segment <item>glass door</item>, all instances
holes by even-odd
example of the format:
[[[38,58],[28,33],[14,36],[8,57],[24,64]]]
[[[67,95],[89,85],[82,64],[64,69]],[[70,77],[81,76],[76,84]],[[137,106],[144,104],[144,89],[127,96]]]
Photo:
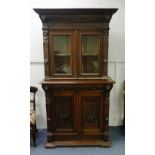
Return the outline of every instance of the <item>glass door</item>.
[[[99,76],[100,70],[100,64],[101,54],[100,56],[101,50],[101,38],[100,33],[88,32],[82,32],[84,33],[80,33],[80,45],[81,43],[80,50],[80,75],[83,76]]]
[[[73,74],[73,65],[72,61],[73,55],[73,34],[69,32],[51,32],[50,35],[50,46],[51,62],[51,66],[52,76],[61,76],[59,77],[68,76],[72,76]]]

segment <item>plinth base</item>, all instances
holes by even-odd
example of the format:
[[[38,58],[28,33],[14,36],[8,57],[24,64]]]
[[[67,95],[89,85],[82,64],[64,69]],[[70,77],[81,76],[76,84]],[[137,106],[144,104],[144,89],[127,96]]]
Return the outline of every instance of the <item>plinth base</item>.
[[[107,147],[111,147],[112,144],[109,140],[108,142],[102,141],[56,141],[54,142],[47,142],[45,146],[47,148],[53,148],[62,146],[66,147],[73,146],[96,146]]]

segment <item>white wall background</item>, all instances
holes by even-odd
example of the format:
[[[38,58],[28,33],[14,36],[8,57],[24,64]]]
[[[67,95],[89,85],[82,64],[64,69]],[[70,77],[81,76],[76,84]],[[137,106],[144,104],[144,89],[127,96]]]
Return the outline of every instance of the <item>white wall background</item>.
[[[38,15],[33,11],[33,8],[120,8],[113,17],[110,23],[109,44],[109,57],[108,61],[109,61],[108,73],[116,82],[111,92],[110,97],[110,118],[109,125],[113,126],[117,126],[122,124],[123,112],[123,97],[122,93],[123,81],[125,78],[125,30],[124,26],[125,21],[124,0],[67,0],[33,0],[31,6],[31,12],[30,43],[31,50],[30,52],[31,56],[30,65],[30,84],[38,87],[39,89],[36,95],[37,126],[37,128],[47,128],[46,119],[45,98],[44,93],[42,89],[40,83],[42,79],[43,81],[44,76],[43,51],[43,45],[42,40],[43,42],[42,31],[42,25]]]

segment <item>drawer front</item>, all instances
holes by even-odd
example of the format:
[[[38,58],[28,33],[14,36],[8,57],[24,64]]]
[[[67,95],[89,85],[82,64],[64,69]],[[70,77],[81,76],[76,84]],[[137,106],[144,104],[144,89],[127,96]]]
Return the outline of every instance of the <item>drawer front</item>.
[[[45,91],[55,91],[59,92],[70,91],[75,91],[88,90],[90,91],[93,90],[91,91],[100,90],[104,91],[106,87],[103,85],[44,85],[43,88]]]

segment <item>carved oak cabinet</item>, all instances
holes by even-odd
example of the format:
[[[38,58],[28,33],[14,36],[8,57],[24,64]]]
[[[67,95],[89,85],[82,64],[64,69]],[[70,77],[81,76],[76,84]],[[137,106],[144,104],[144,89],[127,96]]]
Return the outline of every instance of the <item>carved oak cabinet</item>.
[[[109,24],[112,16],[118,9],[34,9],[36,13],[38,13],[43,25],[44,64],[45,68],[45,78],[41,83],[45,92],[46,100],[47,122],[47,140],[46,147],[67,146],[102,146],[106,147],[111,146],[111,142],[109,140],[109,132],[108,128],[109,118],[109,97],[110,91],[115,82],[107,75],[108,59],[108,46]]]

